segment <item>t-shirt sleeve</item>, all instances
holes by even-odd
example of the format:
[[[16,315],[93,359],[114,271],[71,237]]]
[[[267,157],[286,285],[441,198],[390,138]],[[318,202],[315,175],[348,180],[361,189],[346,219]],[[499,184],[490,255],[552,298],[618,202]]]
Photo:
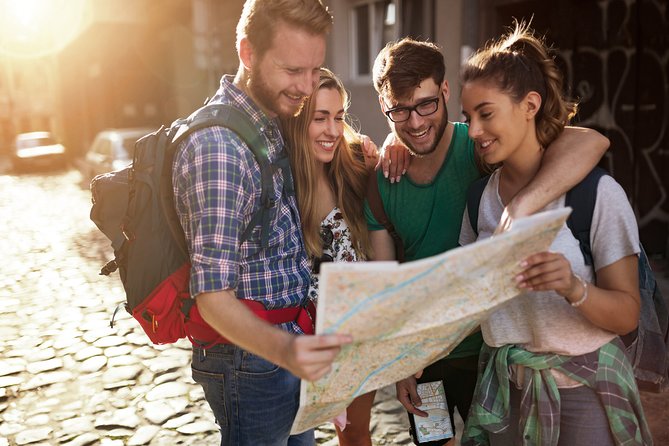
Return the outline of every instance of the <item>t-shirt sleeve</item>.
[[[600,180],[597,190],[597,194],[590,234],[590,240],[592,249],[595,271],[610,265],[623,258],[640,252],[640,243],[636,218],[623,188],[610,176],[603,176]]]

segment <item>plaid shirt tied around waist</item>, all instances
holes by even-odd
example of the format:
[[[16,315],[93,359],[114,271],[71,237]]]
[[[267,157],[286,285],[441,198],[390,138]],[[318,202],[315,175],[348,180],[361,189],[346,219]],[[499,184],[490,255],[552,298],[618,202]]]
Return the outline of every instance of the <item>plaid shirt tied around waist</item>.
[[[520,423],[518,445],[537,446],[554,446],[558,444],[560,423],[560,397],[557,385],[549,369],[554,369],[591,388],[597,393],[605,409],[613,437],[617,445],[652,445],[652,437],[644,416],[632,368],[625,354],[624,348],[618,337],[596,350],[581,356],[569,356],[553,354],[535,354],[513,345],[492,348],[484,344],[479,358],[479,373],[476,390],[462,440],[462,446],[489,445],[488,433],[500,432],[509,427],[509,396],[510,392],[509,365],[515,364],[524,366],[526,375],[520,412]]]

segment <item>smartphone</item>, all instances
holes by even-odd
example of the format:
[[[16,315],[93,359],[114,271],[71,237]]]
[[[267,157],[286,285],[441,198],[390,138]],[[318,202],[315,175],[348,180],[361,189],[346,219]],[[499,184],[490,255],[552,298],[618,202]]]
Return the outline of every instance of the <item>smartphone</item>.
[[[428,413],[428,417],[421,417],[413,414],[409,414],[409,419],[411,427],[410,431],[413,442],[418,445],[441,445],[447,440],[454,436],[453,427],[451,421],[447,402],[444,389],[443,381],[440,380],[436,381],[421,383],[417,384],[417,391],[422,401],[422,405],[417,408]]]

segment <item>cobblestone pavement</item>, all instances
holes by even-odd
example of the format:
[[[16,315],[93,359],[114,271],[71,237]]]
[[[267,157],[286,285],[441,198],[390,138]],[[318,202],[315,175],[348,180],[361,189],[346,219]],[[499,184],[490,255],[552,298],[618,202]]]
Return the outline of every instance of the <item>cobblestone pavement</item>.
[[[109,319],[116,305],[124,300],[120,280],[97,275],[99,268],[110,255],[107,241],[89,220],[90,194],[80,187],[81,178],[75,170],[47,174],[0,175],[0,205],[4,234],[0,239],[0,250],[4,259],[0,275],[0,446],[11,445],[218,445],[217,429],[200,387],[192,381],[189,368],[190,348],[186,341],[167,346],[154,346],[126,313],[121,311],[114,329],[109,328]],[[372,432],[375,445],[410,444],[407,418],[390,387],[378,391],[372,417]],[[651,421],[655,431],[657,444],[669,444],[669,397],[664,394],[643,399],[653,411]],[[317,444],[337,445],[333,426],[328,424],[316,430]]]
[[[99,269],[110,254],[107,241],[89,220],[90,193],[80,187],[81,177],[77,171],[68,170],[49,174],[0,175],[0,210],[4,233],[0,240],[0,250],[4,259],[0,277],[0,445],[125,445],[215,445],[219,440],[217,429],[200,387],[192,381],[190,374],[190,345],[185,340],[169,346],[154,346],[123,310],[114,329],[108,326],[114,307],[125,299],[119,279],[98,276]],[[375,444],[409,444],[406,418],[391,389],[383,389],[377,398],[372,423]],[[337,445],[333,425],[325,425],[315,433],[319,444]]]

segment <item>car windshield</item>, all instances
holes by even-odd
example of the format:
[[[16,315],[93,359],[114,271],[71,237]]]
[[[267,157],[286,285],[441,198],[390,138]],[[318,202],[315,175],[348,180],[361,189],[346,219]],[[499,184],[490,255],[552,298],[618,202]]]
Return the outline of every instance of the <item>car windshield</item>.
[[[37,138],[23,139],[17,141],[18,148],[28,148],[45,146],[52,145],[56,144],[55,140],[51,137],[35,137]]]

